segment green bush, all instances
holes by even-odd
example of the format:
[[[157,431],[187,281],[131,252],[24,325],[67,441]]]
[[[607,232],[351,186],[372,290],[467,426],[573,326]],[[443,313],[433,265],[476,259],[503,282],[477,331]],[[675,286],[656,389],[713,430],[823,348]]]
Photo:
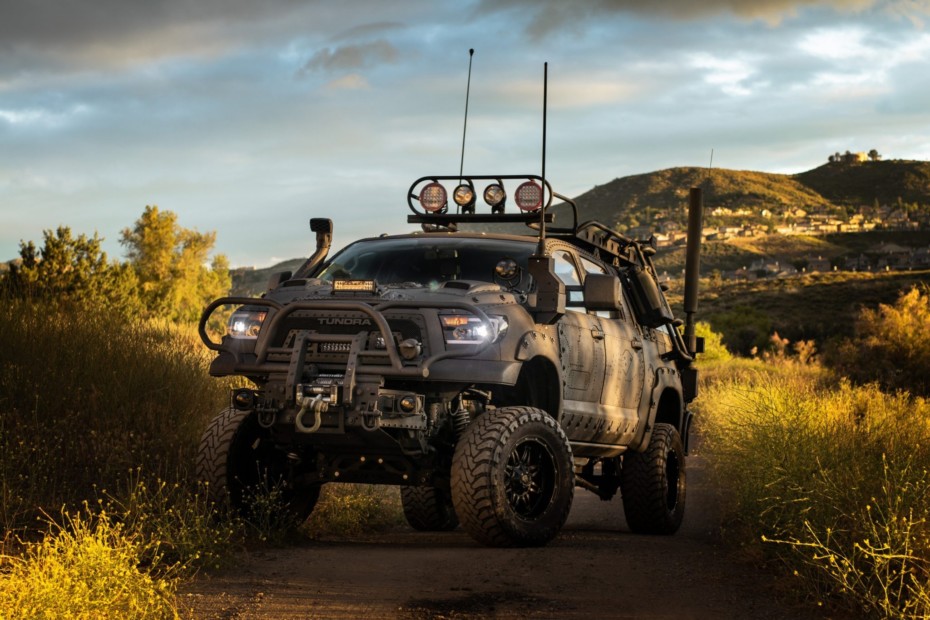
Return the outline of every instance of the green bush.
[[[719,362],[731,360],[732,355],[723,343],[721,334],[714,331],[709,323],[700,321],[695,324],[695,334],[699,337],[704,337],[704,353],[700,354],[698,359],[705,362]]]
[[[752,355],[766,347],[773,330],[772,321],[766,314],[754,308],[747,306],[737,306],[733,310],[716,314],[710,317],[710,321],[718,331],[722,333],[722,341],[730,351],[743,355]]]
[[[856,323],[856,337],[843,343],[832,352],[827,360],[841,372],[858,382],[878,381],[886,389],[907,391],[924,396],[930,396],[930,376],[927,371],[930,366],[930,290],[925,286],[920,288],[916,287],[901,295],[894,305],[880,304],[877,309],[863,309]]]
[[[699,401],[706,452],[729,494],[727,525],[738,535],[767,541],[764,546],[786,563],[818,600],[844,605],[859,614],[898,618],[926,617],[930,607],[930,403],[903,393],[888,396],[875,385],[856,387],[845,381],[835,381],[820,369],[783,360],[774,372],[759,363],[754,371],[742,368],[734,378],[726,378],[726,371],[717,371],[716,382],[705,387]]]

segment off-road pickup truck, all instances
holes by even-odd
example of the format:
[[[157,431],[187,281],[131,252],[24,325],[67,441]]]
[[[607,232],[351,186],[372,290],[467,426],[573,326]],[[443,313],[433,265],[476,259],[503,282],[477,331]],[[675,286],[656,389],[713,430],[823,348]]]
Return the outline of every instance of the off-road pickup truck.
[[[206,429],[200,445],[199,472],[216,498],[246,512],[256,488],[276,489],[289,513],[302,520],[311,513],[324,483],[347,482],[400,485],[404,512],[410,525],[419,530],[450,530],[460,525],[479,542],[494,546],[541,546],[556,536],[568,516],[576,485],[609,500],[620,491],[628,525],[634,532],[672,534],[680,527],[685,507],[685,466],[692,415],[687,406],[697,394],[693,359],[703,343],[693,335],[693,313],[696,308],[696,246],[700,241],[700,196],[692,200],[690,247],[684,335],[665,298],[653,265],[654,243],[631,239],[593,220],[578,224],[577,207],[537,175],[421,177],[408,190],[409,222],[423,228],[415,233],[361,239],[328,258],[333,228],[330,219],[310,219],[317,249],[295,273],[276,274],[261,298],[225,297],[207,306],[200,323],[200,337],[217,355],[210,368],[211,375],[248,377],[253,387],[234,389],[230,404]],[[528,235],[458,231],[460,225],[527,223]],[[223,307],[234,309],[219,343],[206,329],[212,314]],[[553,212],[570,214],[571,226],[555,227]],[[476,213],[478,186],[483,186],[484,213]],[[518,210],[507,212],[511,191]],[[564,203],[551,210],[554,196]]]

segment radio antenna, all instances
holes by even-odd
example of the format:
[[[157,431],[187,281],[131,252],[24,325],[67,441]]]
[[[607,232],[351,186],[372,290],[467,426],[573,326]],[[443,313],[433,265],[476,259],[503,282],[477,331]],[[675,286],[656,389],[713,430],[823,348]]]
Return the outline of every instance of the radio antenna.
[[[544,62],[544,69],[543,110],[542,154],[542,165],[541,178],[542,184],[541,191],[540,222],[539,226],[538,254],[543,255],[545,248],[545,238],[546,234],[545,223],[546,202],[545,197],[546,180],[545,173],[546,151],[547,104],[548,64],[548,62]]]
[[[463,173],[463,169],[465,148],[465,142],[467,127],[468,107],[470,92],[470,82],[474,49],[470,47],[469,52],[469,62],[467,84],[466,92],[465,113],[463,127],[463,133],[460,166],[460,182]]]
[[[543,183],[543,188],[545,188],[546,157],[547,117],[547,87],[548,81],[547,77],[548,71],[548,63],[544,62],[544,82],[543,105],[543,120],[542,143],[542,171],[541,175]]]

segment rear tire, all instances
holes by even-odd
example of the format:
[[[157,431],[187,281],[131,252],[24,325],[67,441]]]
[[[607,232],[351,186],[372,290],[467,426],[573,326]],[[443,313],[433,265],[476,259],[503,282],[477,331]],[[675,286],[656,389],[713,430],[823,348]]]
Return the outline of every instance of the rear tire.
[[[454,509],[450,492],[434,487],[426,487],[402,486],[401,491],[401,496],[405,518],[410,526],[419,531],[452,531],[460,524]]]
[[[464,528],[479,542],[495,547],[544,545],[554,538],[566,521],[572,503],[574,488],[574,474],[571,448],[564,433],[556,421],[542,410],[529,407],[505,407],[486,412],[467,428],[456,446],[452,468],[452,501]]]
[[[628,451],[622,456],[621,488],[624,511],[628,525],[634,533],[667,535],[674,534],[679,529],[684,515],[686,491],[686,480],[683,444],[677,429],[670,424],[660,423],[655,425],[647,450],[643,452]]]
[[[224,410],[211,421],[201,438],[197,464],[197,478],[207,484],[209,498],[218,506],[228,505],[248,519],[254,497],[263,492],[280,491],[280,501],[290,517],[300,524],[309,517],[319,497],[321,485],[316,484],[296,489],[289,481],[290,470],[285,455],[273,445],[267,430],[261,427],[252,413],[230,407]]]

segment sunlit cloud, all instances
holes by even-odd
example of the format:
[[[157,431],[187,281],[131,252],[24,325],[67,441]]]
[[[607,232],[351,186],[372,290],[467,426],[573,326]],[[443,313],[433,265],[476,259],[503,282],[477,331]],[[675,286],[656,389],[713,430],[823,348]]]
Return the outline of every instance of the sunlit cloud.
[[[738,58],[723,58],[706,53],[693,54],[690,60],[690,65],[696,69],[704,70],[704,80],[709,84],[719,87],[723,93],[733,96],[745,96],[750,94],[751,90],[746,82],[757,72],[749,60]]]
[[[26,128],[30,127],[48,129],[60,128],[72,122],[77,118],[88,113],[90,109],[87,105],[78,104],[63,112],[58,112],[40,108],[0,109],[0,121],[14,127]]]
[[[336,90],[357,90],[370,88],[370,85],[364,77],[358,74],[353,73],[339,78],[330,82],[326,86],[326,88]]]
[[[868,32],[863,27],[842,27],[840,28],[821,28],[803,36],[798,45],[801,50],[811,56],[828,60],[849,60],[868,59],[875,56],[874,49],[868,46],[865,41]]]

